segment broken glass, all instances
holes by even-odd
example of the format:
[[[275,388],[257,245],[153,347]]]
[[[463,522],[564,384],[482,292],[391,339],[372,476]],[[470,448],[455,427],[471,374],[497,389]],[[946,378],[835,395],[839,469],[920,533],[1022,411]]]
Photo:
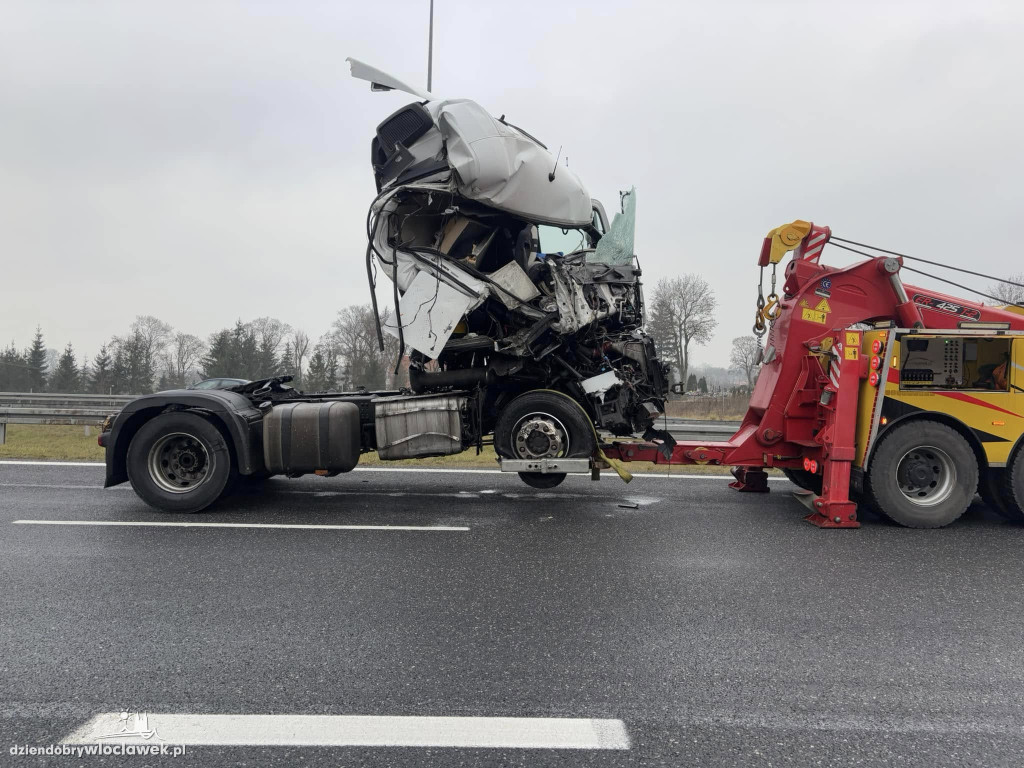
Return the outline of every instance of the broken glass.
[[[621,194],[621,204],[622,212],[616,214],[609,228],[608,233],[603,236],[597,245],[596,250],[588,256],[587,263],[600,264],[611,266],[623,266],[632,264],[634,259],[634,241],[636,210],[636,202],[635,187],[626,192]]]

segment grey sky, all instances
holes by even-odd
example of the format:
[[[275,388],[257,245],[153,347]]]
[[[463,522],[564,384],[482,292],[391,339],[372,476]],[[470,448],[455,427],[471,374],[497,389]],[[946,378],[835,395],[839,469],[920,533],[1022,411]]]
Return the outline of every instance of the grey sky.
[[[503,3],[436,0],[434,93],[472,98],[561,151],[595,196],[613,208],[621,188],[638,187],[637,247],[649,289],[658,278],[693,270],[706,276],[720,298],[721,314],[715,345],[697,351],[697,363],[726,364],[730,338],[750,332],[760,241],[768,229],[799,217],[830,225],[841,236],[1000,274],[1020,270],[1021,181],[1024,176],[1024,3],[902,2]],[[368,301],[363,268],[365,212],[374,192],[368,156],[374,126],[410,98],[400,93],[377,94],[347,75],[346,55],[425,85],[427,2],[51,2],[0,3],[0,344],[26,345],[38,323],[54,348],[70,341],[90,357],[108,336],[124,331],[136,314],[152,314],[199,336],[242,319],[271,314],[319,337],[343,305]],[[847,264],[840,251],[828,249],[826,260]]]

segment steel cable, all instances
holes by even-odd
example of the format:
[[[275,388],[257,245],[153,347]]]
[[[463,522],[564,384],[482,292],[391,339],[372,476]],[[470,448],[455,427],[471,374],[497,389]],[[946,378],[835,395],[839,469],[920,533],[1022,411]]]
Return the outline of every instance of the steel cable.
[[[967,274],[993,280],[1014,286],[1024,288],[1024,284],[1010,280],[930,260],[919,257],[912,256],[868,245],[854,241],[833,236],[829,239],[836,245],[839,245],[833,241],[839,241],[898,257],[913,260]],[[870,254],[861,254],[870,256]],[[859,251],[853,251],[859,253]]]
[[[1007,301],[999,297],[929,273],[904,265],[902,269],[931,278],[936,280],[962,289],[974,294],[1000,302],[1000,305],[1015,306],[1024,308],[1024,304]],[[836,247],[873,259],[877,259],[881,257],[839,244],[835,242],[830,243]],[[905,256],[889,251],[883,251],[887,253],[905,258],[914,258]],[[844,242],[854,242],[833,237],[832,240],[841,240]],[[857,243],[856,244],[866,248],[871,248],[873,247]],[[971,273],[983,277],[991,277],[978,273]],[[939,264],[937,266],[947,266]],[[1011,282],[1010,284],[1017,285]]]

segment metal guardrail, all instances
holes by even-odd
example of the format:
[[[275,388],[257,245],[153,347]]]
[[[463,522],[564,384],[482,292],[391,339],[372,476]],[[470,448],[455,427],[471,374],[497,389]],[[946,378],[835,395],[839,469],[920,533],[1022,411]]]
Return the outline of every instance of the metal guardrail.
[[[6,424],[62,425],[98,426],[110,414],[119,410],[132,400],[134,396],[45,393],[20,393],[0,392],[0,446],[6,442]]]
[[[106,416],[119,410],[138,396],[43,393],[18,393],[0,392],[0,446],[5,442],[7,424],[96,426],[102,423]],[[655,426],[659,429],[666,429],[678,440],[706,440],[710,442],[725,441],[735,433],[741,422],[721,421],[704,421],[689,419],[668,418],[658,420]]]

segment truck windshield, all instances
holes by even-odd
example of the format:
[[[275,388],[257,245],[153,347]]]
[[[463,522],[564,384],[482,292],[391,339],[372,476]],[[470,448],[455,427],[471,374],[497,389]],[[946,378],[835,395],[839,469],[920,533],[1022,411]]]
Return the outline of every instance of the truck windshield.
[[[563,229],[556,226],[540,225],[538,229],[541,253],[559,253],[568,254],[583,249],[591,247],[588,236],[582,231],[578,229]]]

